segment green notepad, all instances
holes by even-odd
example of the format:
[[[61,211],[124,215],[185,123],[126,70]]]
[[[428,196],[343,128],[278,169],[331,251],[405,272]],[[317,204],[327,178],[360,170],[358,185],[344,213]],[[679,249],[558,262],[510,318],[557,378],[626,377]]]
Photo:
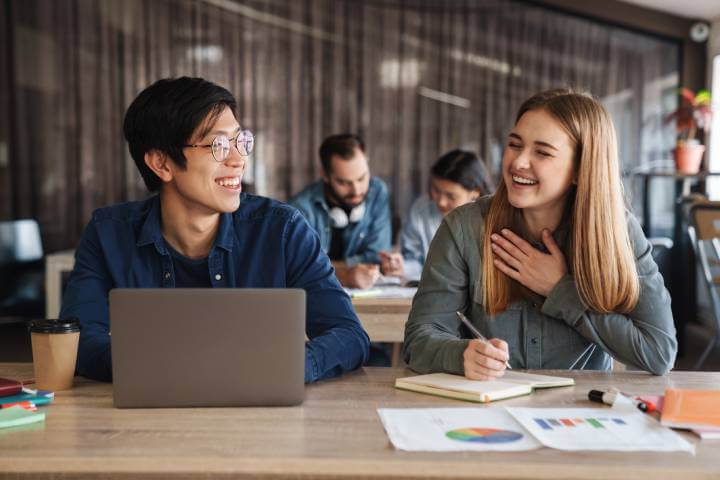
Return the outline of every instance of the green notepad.
[[[0,428],[5,428],[19,426],[39,422],[43,422],[45,419],[45,413],[33,412],[27,410],[19,406],[13,406],[15,407],[6,408],[0,410]]]

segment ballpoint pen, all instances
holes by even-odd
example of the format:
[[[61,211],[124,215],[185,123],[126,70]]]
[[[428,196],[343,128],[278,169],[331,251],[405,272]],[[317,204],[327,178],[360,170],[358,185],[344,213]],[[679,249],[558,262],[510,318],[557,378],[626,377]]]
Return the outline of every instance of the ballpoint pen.
[[[475,328],[465,315],[458,311],[455,311],[459,319],[470,331],[476,338],[485,342],[489,342],[487,338]],[[512,368],[507,360],[505,363],[506,368],[511,369]]]

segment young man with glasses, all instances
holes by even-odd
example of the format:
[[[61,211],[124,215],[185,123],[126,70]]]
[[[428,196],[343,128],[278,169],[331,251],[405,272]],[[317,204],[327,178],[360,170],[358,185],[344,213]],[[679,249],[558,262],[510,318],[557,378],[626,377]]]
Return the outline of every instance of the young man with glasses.
[[[76,263],[64,296],[61,316],[78,316],[81,323],[77,370],[80,375],[109,382],[112,376],[108,303],[108,291],[113,288],[192,288],[273,287],[304,288],[307,296],[305,382],[337,375],[359,367],[368,356],[368,337],[359,322],[349,299],[336,280],[328,257],[323,253],[318,237],[297,210],[275,201],[241,192],[241,182],[247,156],[253,149],[254,136],[238,124],[234,112],[237,102],[226,89],[199,78],[183,78],[159,80],[140,93],[127,110],[124,123],[124,131],[130,152],[149,190],[159,194],[142,201],[125,203],[96,210],[85,230],[76,253]]]

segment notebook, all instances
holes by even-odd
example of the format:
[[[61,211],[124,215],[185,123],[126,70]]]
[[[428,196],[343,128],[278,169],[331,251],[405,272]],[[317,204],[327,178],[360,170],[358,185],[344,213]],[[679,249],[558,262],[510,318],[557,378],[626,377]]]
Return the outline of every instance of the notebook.
[[[720,427],[713,427],[711,428],[692,428],[691,431],[703,440],[714,439],[720,439]],[[659,418],[662,413],[664,400],[664,395],[655,396],[657,395],[642,395],[638,397],[641,401],[650,402],[655,405]]]
[[[533,374],[507,370],[501,380],[483,381],[470,380],[461,376],[442,373],[437,373],[396,379],[395,388],[446,397],[482,403],[486,403],[502,399],[525,395],[532,393],[533,389],[567,386],[575,385],[574,379],[570,378]]]
[[[22,383],[18,381],[4,378],[0,378],[0,397],[6,396],[15,395],[21,392],[22,388]]]
[[[18,394],[4,397],[0,397],[0,408],[4,407],[4,405],[17,403],[20,402],[30,402],[36,406],[44,405],[52,403],[54,396],[49,396],[27,393],[23,392]]]
[[[703,440],[716,440],[720,439],[720,427],[715,428],[695,428],[691,430],[692,432]]]
[[[662,425],[679,428],[702,429],[715,428],[720,427],[720,391],[676,389],[668,388],[665,392],[661,421]]]
[[[20,406],[13,406],[13,407],[2,409],[0,411],[0,428],[4,428],[15,427],[37,422],[43,422],[45,419],[45,413],[31,412]]]

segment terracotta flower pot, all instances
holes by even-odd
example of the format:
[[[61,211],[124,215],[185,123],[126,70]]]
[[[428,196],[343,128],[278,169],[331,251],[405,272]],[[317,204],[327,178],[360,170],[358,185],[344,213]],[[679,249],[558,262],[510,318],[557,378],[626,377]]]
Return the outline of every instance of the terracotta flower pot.
[[[703,156],[705,150],[705,146],[697,144],[699,145],[684,145],[682,146],[678,145],[674,151],[677,171],[681,173],[692,174],[696,174],[699,172],[700,166]]]

